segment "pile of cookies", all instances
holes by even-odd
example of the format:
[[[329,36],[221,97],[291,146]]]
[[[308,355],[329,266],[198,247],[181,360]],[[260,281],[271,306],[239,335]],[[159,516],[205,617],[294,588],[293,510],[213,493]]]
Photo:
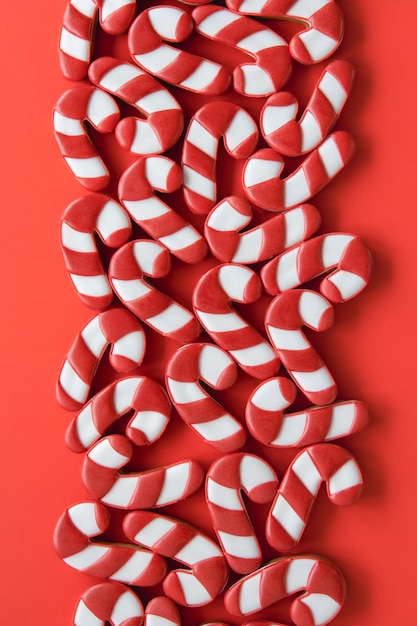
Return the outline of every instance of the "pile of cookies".
[[[353,137],[336,127],[351,90],[354,70],[347,60],[331,58],[343,38],[343,15],[335,0],[228,0],[214,5],[204,1],[136,4],[135,0],[68,0],[58,45],[62,72],[73,85],[57,100],[52,126],[62,157],[84,191],[62,213],[61,242],[65,265],[77,295],[94,313],[78,333],[64,360],[57,382],[57,402],[73,414],[65,439],[71,451],[84,454],[81,479],[91,498],[69,507],[57,522],[54,538],[56,552],[67,565],[97,579],[75,606],[75,626],[193,626],[208,623],[283,626],[273,616],[276,603],[292,596],[289,614],[295,626],[318,626],[331,622],[343,607],[345,581],[338,567],[321,555],[302,554],[303,535],[322,483],[332,504],[352,505],[360,495],[363,480],[357,461],[337,440],[359,431],[367,423],[367,407],[359,400],[338,400],[337,383],[312,342],[313,331],[323,332],[334,324],[334,306],[355,298],[369,282],[372,258],[363,242],[355,235],[343,232],[318,234],[322,214],[309,200],[337,177],[353,156]],[[283,88],[295,75],[306,102],[300,115],[297,95]],[[303,85],[302,67],[321,67],[316,83]],[[220,614],[209,623],[205,611],[213,602]],[[289,460],[283,473],[273,461],[282,453]],[[188,506],[192,499],[201,498],[194,519]],[[256,519],[251,519],[249,502],[261,505]],[[137,471],[143,450],[147,450],[148,466]],[[161,446],[166,458],[151,452]]]

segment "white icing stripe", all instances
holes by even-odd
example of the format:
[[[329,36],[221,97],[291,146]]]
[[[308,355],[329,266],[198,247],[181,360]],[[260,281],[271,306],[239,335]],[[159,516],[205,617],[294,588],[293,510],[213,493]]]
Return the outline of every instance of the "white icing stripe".
[[[301,558],[295,558],[289,562],[285,576],[285,589],[287,594],[289,595],[299,590],[307,588],[309,577],[316,563],[315,559]]]
[[[362,479],[356,465],[352,460],[348,460],[345,464],[338,469],[330,478],[328,485],[329,494],[332,495],[341,491],[362,484]]]
[[[96,228],[105,241],[112,234],[118,230],[130,228],[130,220],[118,204],[112,200],[108,200],[103,206],[98,216],[96,223]]]
[[[318,329],[323,314],[328,310],[332,308],[329,302],[324,299],[321,295],[310,291],[302,291],[298,304],[298,309],[301,319],[313,327]]]
[[[276,328],[272,326],[268,326],[271,339],[275,347],[280,350],[284,350],[301,351],[309,348],[309,344],[300,330],[287,330]]]
[[[241,558],[257,558],[259,555],[259,550],[257,542],[253,536],[239,536],[230,534],[219,530],[218,534],[221,541],[227,554]]]
[[[76,422],[76,430],[78,438],[81,443],[86,450],[96,439],[100,437],[101,433],[97,429],[94,423],[92,414],[91,403],[88,403],[82,411],[78,414]]]
[[[299,282],[297,268],[297,260],[299,249],[295,248],[280,256],[279,260],[276,266],[276,281],[279,291],[284,291],[298,285]]]
[[[293,540],[297,541],[301,534],[304,528],[304,521],[296,512],[284,497],[280,493],[271,512],[273,517],[284,529]]]
[[[258,486],[258,485],[270,482],[275,482],[276,478],[267,464],[261,459],[253,457],[248,455],[244,455],[240,463],[239,472],[240,481],[243,488],[250,492],[250,491]]]
[[[311,495],[315,496],[319,490],[322,480],[321,476],[313,461],[307,451],[305,451],[296,459],[292,466],[292,471],[300,480]]]
[[[135,4],[135,0],[103,0],[101,12],[101,17],[103,21],[109,18],[111,14],[120,9],[131,4]]]
[[[74,58],[81,61],[88,62],[90,54],[90,43],[89,41],[75,35],[67,30],[63,27],[61,31],[60,44],[60,50],[65,53]]]
[[[187,225],[179,230],[169,235],[159,237],[159,241],[164,245],[171,251],[178,251],[183,249],[191,245],[200,239],[199,235],[189,226]]]
[[[134,395],[139,389],[143,381],[142,377],[134,377],[119,381],[118,381],[114,389],[113,398],[113,402],[115,410],[118,415],[122,415],[127,410],[131,407]]]
[[[80,13],[85,16],[89,18],[93,18],[97,8],[97,6],[93,0],[70,0],[69,4],[73,7]]]
[[[152,74],[156,74],[175,61],[181,53],[180,51],[168,46],[163,46],[163,45],[147,53],[134,55],[135,60]]]
[[[60,385],[67,394],[70,397],[78,402],[83,403],[89,388],[89,385],[82,380],[72,367],[68,360],[66,360],[63,366],[59,379]]]
[[[260,571],[259,573],[251,576],[242,582],[239,595],[239,610],[242,615],[246,615],[259,610],[262,606],[260,597],[261,575]]]
[[[299,34],[299,38],[305,47],[312,61],[318,61],[328,56],[335,48],[338,42],[333,38],[313,28],[305,31]]]
[[[224,139],[227,146],[230,151],[234,151],[242,142],[248,139],[252,135],[258,131],[251,117],[246,112],[241,109],[239,109],[233,117],[224,134]]]
[[[158,314],[151,317],[147,318],[147,322],[163,334],[167,334],[177,330],[183,327],[193,318],[192,314],[175,303],[171,303],[167,308]]]
[[[147,567],[152,557],[152,554],[144,551],[136,550],[132,555],[124,564],[124,565],[111,575],[108,579],[129,583],[139,576]]]
[[[53,119],[53,123],[54,129],[57,132],[67,136],[77,136],[84,135],[85,131],[82,124],[80,120],[67,117],[63,115],[57,111],[54,111]]]
[[[215,80],[221,69],[213,63],[206,61],[201,61],[196,69],[184,80],[180,84],[185,88],[200,92],[208,85]]]
[[[308,607],[312,615],[314,626],[320,626],[323,624],[327,624],[336,614],[340,609],[340,605],[332,598],[326,594],[318,593],[311,593],[299,599],[300,601]]]
[[[308,372],[291,371],[292,375],[302,389],[308,392],[317,392],[331,387],[334,383],[325,366],[314,371]]]
[[[158,90],[150,93],[136,101],[135,105],[141,110],[148,114],[154,113],[160,111],[166,111],[174,109],[180,109],[180,105],[168,91],[164,90]]]
[[[211,14],[198,24],[197,31],[209,37],[215,37],[219,31],[229,25],[242,18],[241,16],[224,9],[225,10],[219,10]]]
[[[331,105],[336,115],[339,114],[347,99],[347,95],[344,89],[338,80],[330,72],[326,71],[323,76],[318,85],[318,89],[322,92]]]
[[[143,71],[129,64],[121,64],[112,69],[103,76],[100,81],[100,86],[105,89],[113,93],[116,92],[127,83],[133,79],[144,74]]]
[[[208,313],[195,309],[197,315],[206,329],[210,332],[216,333],[234,331],[246,328],[246,322],[233,312],[225,314]]]
[[[291,16],[296,16],[301,17],[308,18],[318,11],[332,0],[296,0],[296,2],[287,10],[286,15]]]
[[[139,411],[134,419],[130,423],[130,428],[136,429],[140,431],[145,435],[146,439],[150,442],[157,438],[159,434],[163,431],[168,420],[166,416],[161,413],[153,411]]]
[[[190,473],[190,462],[185,462],[166,469],[164,477],[164,481],[158,498],[154,506],[160,506],[166,503],[181,499],[188,482]]]
[[[225,414],[225,415],[210,421],[192,424],[192,426],[206,441],[213,442],[219,441],[231,436],[240,431],[240,425],[232,419],[229,415]]]
[[[183,167],[184,187],[212,201],[216,200],[215,199],[215,186],[214,182],[185,165]]]
[[[327,175],[330,179],[332,177],[343,168],[344,164],[339,151],[336,143],[333,138],[334,137],[330,137],[324,141],[322,145],[317,148],[317,150]]]
[[[82,599],[79,600],[74,618],[74,626],[103,626],[103,621],[97,617],[94,613],[91,612]]]
[[[129,591],[128,591],[119,597],[114,606],[109,620],[116,626],[120,626],[124,623],[126,619],[132,619],[136,617],[142,617],[143,613],[143,609],[139,600]]]
[[[64,156],[64,159],[74,174],[78,178],[98,178],[107,174],[106,170],[103,165],[99,157],[77,158]]]
[[[335,438],[349,432],[354,421],[355,415],[355,408],[353,403],[347,403],[337,406],[337,405],[332,408],[331,420],[329,428],[325,438],[326,440]]]
[[[145,347],[145,338],[143,332],[139,331],[133,331],[135,332],[128,333],[122,337],[113,344],[112,353],[115,357],[117,355],[125,357],[135,363],[139,363],[144,353]]]
[[[78,570],[82,570],[87,568],[93,564],[99,559],[105,556],[108,552],[109,548],[103,546],[95,545],[88,545],[85,549],[75,554],[68,557],[63,558],[63,561],[70,566]]]
[[[137,200],[133,201],[123,200],[123,204],[133,218],[138,221],[143,221],[155,219],[170,212],[165,204],[155,196],[150,197],[142,200]]]
[[[168,520],[167,518],[157,517],[146,525],[136,534],[134,539],[140,544],[150,548],[169,532],[171,529],[175,528],[175,523]]]
[[[197,534],[178,552],[174,556],[175,559],[192,567],[198,563],[209,559],[221,557],[222,554],[219,548],[213,543],[203,536]]]
[[[111,293],[111,289],[110,289],[105,275],[85,276],[81,275],[77,275],[70,273],[70,277],[76,289],[80,294],[95,297],[100,297],[105,296]]]
[[[103,439],[89,451],[87,456],[95,463],[103,467],[115,469],[126,463],[129,458],[121,454],[115,450],[108,439]]]
[[[95,513],[95,504],[92,502],[84,502],[73,506],[68,509],[68,515],[72,523],[81,533],[87,537],[93,536],[99,533],[101,529],[97,524]]]
[[[177,571],[176,576],[180,585],[185,601],[185,606],[196,606],[208,603],[212,599],[206,588],[190,573],[182,571]]]
[[[107,344],[107,340],[101,329],[99,320],[99,316],[97,315],[84,327],[80,334],[84,342],[92,354],[98,358],[102,353]]]
[[[103,503],[124,508],[128,507],[137,486],[137,480],[135,477],[123,476],[117,480],[108,492],[100,499]]]
[[[343,299],[347,299],[353,296],[359,291],[366,285],[366,281],[361,277],[354,273],[343,270],[340,270],[328,277],[329,282],[333,283],[338,290],[340,294]]]
[[[301,413],[293,415],[284,416],[278,436],[272,441],[270,445],[289,446],[293,445],[298,442],[304,432],[307,422],[307,417],[306,413]]]
[[[215,481],[210,477],[208,477],[207,484],[207,495],[209,502],[227,510],[238,511],[243,510],[241,501],[236,490],[237,489],[230,488],[220,484]]]
[[[74,229],[65,222],[62,222],[61,227],[61,240],[64,247],[71,251],[86,253],[95,252],[96,248],[92,235],[87,232],[81,232]]]
[[[307,178],[303,167],[300,167],[299,170],[288,177],[283,184],[284,207],[289,207],[301,203],[310,196],[310,191]]]
[[[193,119],[191,123],[188,131],[186,140],[191,144],[212,158],[215,158],[217,149],[217,138],[214,136],[195,119]]]
[[[242,365],[247,366],[257,366],[271,361],[275,359],[275,355],[269,345],[265,342],[247,348],[236,350],[230,350],[230,354]]]
[[[214,387],[216,387],[219,378],[223,373],[233,362],[229,355],[221,350],[215,345],[206,344],[201,349],[198,360],[198,369],[203,380]]]
[[[123,301],[128,302],[133,301],[146,295],[150,293],[153,290],[149,287],[140,279],[122,280],[113,278],[112,283],[117,293]]]
[[[175,403],[180,404],[186,404],[202,400],[207,397],[205,394],[197,383],[198,382],[183,382],[177,381],[168,377],[167,380],[167,384],[171,395]]]

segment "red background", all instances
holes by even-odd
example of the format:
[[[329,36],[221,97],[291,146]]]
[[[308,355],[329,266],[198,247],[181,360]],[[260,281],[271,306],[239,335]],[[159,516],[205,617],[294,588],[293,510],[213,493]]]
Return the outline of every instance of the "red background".
[[[333,623],[338,626],[417,623],[415,604],[416,450],[414,297],[416,257],[416,134],[414,120],[415,71],[417,56],[415,37],[416,4],[410,0],[401,1],[401,10],[384,10],[378,0],[339,0],[346,17],[346,38],[337,56],[352,61],[357,69],[355,87],[338,126],[353,133],[358,147],[353,161],[337,180],[315,199],[323,214],[322,232],[347,231],[362,237],[374,256],[375,268],[371,284],[355,301],[337,308],[335,326],[315,342],[339,385],[341,399],[358,398],[368,403],[371,420],[366,430],[340,442],[356,455],[365,476],[365,488],[359,503],[347,509],[334,508],[322,497],[302,548],[327,556],[340,566],[348,583],[348,595],[344,609]],[[66,449],[63,436],[72,416],[58,407],[54,393],[56,375],[74,335],[93,314],[77,298],[66,275],[58,243],[59,219],[66,205],[84,192],[62,162],[51,129],[51,111],[57,98],[70,85],[61,77],[57,57],[58,35],[66,0],[27,0],[23,3],[9,1],[1,8],[0,31],[2,91],[1,174],[2,179],[1,238],[2,339],[1,354],[2,447],[0,620],[9,626],[68,626],[79,595],[92,581],[61,563],[52,547],[52,534],[57,518],[67,506],[88,497],[80,480],[81,458]]]

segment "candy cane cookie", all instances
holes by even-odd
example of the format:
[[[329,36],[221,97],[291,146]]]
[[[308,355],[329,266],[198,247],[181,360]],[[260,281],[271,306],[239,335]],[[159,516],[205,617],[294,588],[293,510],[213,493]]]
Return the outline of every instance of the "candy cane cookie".
[[[345,506],[354,504],[359,497],[362,489],[363,480],[358,464],[349,451],[335,444],[323,443],[311,445],[304,449],[297,455],[288,468],[281,482],[266,522],[266,536],[269,544],[276,550],[283,551],[292,549],[301,539],[322,482],[326,482],[327,494],[333,504]]]
[[[111,581],[95,584],[82,594],[76,608],[73,623],[74,626],[105,626],[109,624],[112,626],[142,626],[143,622],[144,612],[142,603],[138,597],[130,588],[123,584]]]
[[[268,342],[231,307],[231,302],[248,303],[257,301],[261,294],[261,283],[257,275],[253,270],[242,265],[234,264],[224,264],[213,268],[204,274],[196,285],[193,296],[193,305],[196,316],[205,330],[219,346],[228,351],[241,368],[252,377],[264,379],[272,376],[278,368],[279,361]]]
[[[74,81],[83,80],[86,76],[92,53],[93,42],[97,12],[100,16],[100,26],[106,32],[112,35],[122,34],[130,25],[134,17],[136,6],[136,0],[69,0],[64,14],[59,43],[59,56],[61,71],[67,79]]]
[[[134,117],[127,117],[120,121],[116,129],[116,138],[121,146],[135,154],[143,155],[154,154],[164,152],[173,146],[179,138],[183,129],[183,115],[181,107],[167,89],[154,78],[136,66],[110,57],[101,57],[91,64],[88,71],[88,76],[92,83],[103,90],[116,96],[136,109],[145,119]]]
[[[167,157],[160,156],[141,157],[125,171],[119,181],[118,194],[121,202],[132,218],[146,233],[169,249],[174,256],[187,263],[198,263],[206,256],[207,246],[204,239],[199,232],[164,202],[155,195],[154,191],[169,193],[178,190],[182,183],[182,170],[176,163]]]
[[[206,500],[215,532],[229,566],[237,573],[246,574],[257,568],[262,560],[262,552],[257,538],[247,513],[241,494],[242,489],[251,501],[258,503],[264,503],[271,502],[274,498],[278,483],[276,475],[271,466],[264,460],[254,455],[246,453],[235,453],[224,456],[213,463],[207,471],[206,482]]]
[[[323,626],[333,620],[340,611],[345,599],[346,587],[344,579],[339,569],[330,562],[320,557],[311,555],[302,556],[298,555],[280,558],[269,563],[260,569],[246,576],[233,585],[225,594],[224,603],[227,610],[230,614],[244,617],[257,612],[294,594],[298,594],[291,604],[290,611],[290,616],[295,626]]]
[[[203,480],[203,473],[199,464],[192,460],[181,461],[168,466],[139,472],[125,474],[120,471],[131,461],[134,449],[130,441],[122,435],[112,434],[101,439],[90,448],[84,458],[82,469],[82,480],[90,496],[112,507],[127,509],[134,509],[155,508],[179,502],[185,499],[199,488]]]
[[[236,92],[245,96],[264,97],[279,91],[289,78],[291,71],[291,60],[287,42],[272,30],[252,19],[238,14],[222,7],[203,5],[193,10],[192,14],[195,24],[196,31],[214,41],[223,43],[243,51],[255,58],[255,62],[241,64],[236,67],[233,73],[233,85]]]
[[[247,159],[243,171],[243,187],[248,199],[256,205],[270,211],[281,211],[306,202],[320,191],[336,177],[350,161],[353,154],[353,143],[351,135],[344,131],[335,131],[322,142],[319,147],[308,154],[300,166],[286,177],[282,179],[280,175],[284,167],[284,159],[280,154],[269,148],[259,150]]]
[[[110,262],[108,274],[113,289],[124,305],[140,319],[158,333],[166,337],[181,343],[187,343],[192,341],[200,334],[200,327],[193,314],[168,296],[159,291],[148,283],[147,277],[155,278],[164,277],[169,273],[171,266],[171,259],[170,254],[163,244],[149,240],[135,240],[124,245],[114,254]]]
[[[114,130],[119,120],[120,113],[118,105],[112,97],[99,89],[89,85],[79,85],[64,92],[55,105],[53,116],[53,128],[55,137],[64,160],[80,184],[90,191],[101,191],[109,185],[111,175],[90,139],[84,121],[89,122],[93,128],[102,133],[110,133]]]
[[[265,314],[265,326],[272,345],[275,349],[283,365],[304,395],[316,405],[331,404],[337,395],[337,386],[332,376],[324,362],[310,343],[301,329],[304,326],[319,332],[326,330],[334,323],[334,308],[322,295],[310,290],[291,290],[279,294],[270,304]]]
[[[266,260],[303,241],[311,236],[319,227],[321,220],[319,212],[313,205],[305,204],[286,211],[269,219],[261,224],[249,230],[242,231],[251,221],[253,213],[250,204],[245,198],[238,196],[229,196],[216,205],[207,217],[204,228],[204,233],[211,252],[216,258],[225,263],[251,264]]]
[[[88,575],[136,586],[152,586],[159,583],[164,579],[167,569],[165,561],[161,556],[145,549],[140,549],[135,545],[122,545],[100,540],[99,536],[107,530],[110,522],[109,512],[103,504],[92,501],[86,501],[74,505],[66,509],[57,522],[54,533],[54,547],[59,557],[69,566]]]
[[[354,74],[353,66],[349,62],[342,60],[337,60],[328,64],[315,86],[311,97],[299,120],[296,119],[298,108],[298,100],[294,95],[288,92],[279,92],[269,97],[260,113],[260,125],[262,133],[267,143],[280,154],[288,156],[297,156],[305,154],[318,146],[326,137],[337,121],[350,93]]]
[[[365,288],[369,281],[372,267],[372,258],[367,248],[357,236],[344,233],[332,233],[318,236],[302,243],[268,262],[261,270],[261,277],[266,291],[272,295],[297,287],[322,274],[326,274],[320,285],[320,290],[326,298],[335,303],[340,303],[349,300],[357,295]]]
[[[205,215],[215,206],[217,194],[216,171],[217,154],[219,139],[223,137],[225,149],[234,159],[242,159],[248,157],[257,146],[258,136],[258,129],[252,117],[241,107],[229,102],[215,102],[207,103],[197,111],[190,122],[184,139],[182,157],[184,196],[187,205],[192,212]]]
[[[95,233],[107,247],[116,248],[127,242],[131,235],[132,231],[129,215],[124,208],[111,198],[100,194],[90,194],[74,201],[66,208],[61,220],[61,247],[66,268],[76,291],[81,300],[89,307],[100,310],[108,307],[113,299],[113,293],[94,237]]]
[[[151,550],[156,554],[175,560],[187,567],[187,569],[178,569],[170,571],[163,581],[163,588],[165,595],[181,606],[195,607],[208,604],[220,594],[226,583],[228,575],[228,571],[225,559],[218,545],[200,532],[178,520],[148,511],[132,511],[124,518],[123,529],[128,539],[142,546]]]
[[[281,377],[276,377],[262,382],[251,394],[248,399],[245,411],[245,418],[248,429],[253,437],[262,444],[274,447],[302,447],[315,443],[319,443],[348,436],[364,428],[368,420],[368,412],[365,404],[359,400],[339,402],[326,406],[316,406],[292,413],[284,414],[284,409],[291,405],[296,395],[296,389],[291,380]]]
[[[144,70],[166,82],[187,90],[209,96],[214,96],[222,94],[227,91],[231,80],[230,73],[224,66],[183,50],[164,44],[163,41],[176,42],[181,42],[188,38],[194,27],[193,19],[185,10],[174,6],[157,6],[142,11],[130,27],[128,40],[130,53],[137,64]]]
[[[177,608],[174,602],[169,598],[165,596],[158,596],[151,599],[146,606],[145,615],[143,626],[181,626],[181,619]]]
[[[237,370],[236,365],[227,352],[215,345],[203,343],[185,345],[178,349],[171,358],[166,367],[166,387],[176,411],[188,426],[195,432],[207,443],[224,453],[236,450],[244,445],[246,438],[246,433],[239,421],[235,418],[207,393],[200,383],[201,381],[210,387],[218,390],[230,388],[235,382],[237,377]]]
[[[111,383],[97,393],[90,399],[73,419],[66,433],[66,444],[72,451],[77,453],[84,452],[101,438],[112,425],[123,416],[133,412],[126,426],[125,432],[127,437],[136,445],[146,445],[154,442],[161,436],[167,427],[171,411],[171,404],[164,388],[152,379],[146,376],[129,376]]]
[[[63,408],[72,411],[79,410],[87,400],[91,385],[98,366],[108,346],[111,345],[109,356],[109,363],[117,371],[123,373],[129,372],[142,363],[145,354],[146,338],[141,324],[134,316],[123,308],[116,307],[96,314],[79,332],[68,352],[58,377],[56,390],[57,400]]]
[[[306,30],[295,34],[290,41],[289,50],[294,59],[303,64],[319,63],[333,54],[342,41],[344,30],[344,15],[334,0],[309,0],[305,1],[293,0],[226,0],[226,4],[230,10],[243,14],[265,18],[274,18],[300,22],[303,26],[307,26]]]

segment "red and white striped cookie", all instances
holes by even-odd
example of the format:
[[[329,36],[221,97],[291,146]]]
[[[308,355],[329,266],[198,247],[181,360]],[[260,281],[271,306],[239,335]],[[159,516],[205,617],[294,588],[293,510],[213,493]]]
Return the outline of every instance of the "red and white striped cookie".
[[[259,334],[257,330],[232,309],[230,302],[249,303],[257,301],[261,295],[261,281],[253,270],[242,265],[234,264],[224,264],[211,269],[203,275],[197,284],[193,296],[193,305],[196,316],[205,330],[219,346],[228,351],[242,369],[251,376],[262,379],[272,376],[278,369],[279,361],[268,342]]]
[[[215,532],[229,566],[237,573],[246,574],[257,568],[262,560],[262,552],[242,498],[241,491],[242,489],[252,502],[261,503],[271,502],[274,498],[278,484],[278,480],[272,467],[264,460],[254,455],[242,452],[226,455],[214,462],[207,471],[206,482],[206,500]]]
[[[228,262],[246,264],[256,263],[270,258],[310,237],[319,227],[321,220],[318,210],[312,205],[307,204],[291,209],[273,217],[251,229],[242,231],[251,221],[253,213],[250,204],[245,198],[237,196],[229,196],[216,205],[209,214],[206,220],[204,228],[204,234],[213,255],[222,262]]]
[[[192,118],[189,124],[184,141],[182,155],[184,198],[190,210],[194,213],[206,215],[216,204],[217,193],[216,172],[217,153],[219,140],[223,137],[225,149],[234,159],[242,159],[248,157],[257,146],[258,136],[258,128],[252,117],[241,107],[232,102],[209,102],[199,109]]]
[[[61,246],[67,271],[79,297],[88,307],[101,310],[108,307],[113,299],[113,293],[95,239],[96,234],[105,245],[111,248],[116,248],[127,242],[131,235],[132,229],[129,216],[123,207],[111,198],[100,194],[89,194],[74,201],[66,208],[61,220]]]
[[[108,581],[96,584],[83,593],[77,605],[73,621],[73,626],[106,626],[109,624],[112,626],[142,626],[143,622],[144,612],[142,603],[135,593],[128,587],[120,583]]]
[[[72,411],[79,410],[87,400],[91,385],[98,366],[108,346],[111,345],[109,356],[109,363],[117,371],[123,373],[129,372],[142,363],[145,354],[146,344],[146,338],[141,324],[135,317],[123,308],[117,307],[101,312],[91,319],[79,332],[69,350],[58,377],[56,392],[58,402],[65,409]]]
[[[139,111],[146,119],[135,117],[126,117],[118,123],[116,130],[116,137],[120,145],[135,154],[143,155],[154,154],[164,152],[173,146],[179,138],[183,129],[183,113],[181,107],[168,90],[153,77],[136,66],[110,57],[101,57],[93,62],[89,67],[88,75],[92,83],[103,90],[116,96]]]
[[[171,268],[171,259],[169,251],[160,243],[149,240],[135,240],[124,245],[112,256],[108,271],[109,279],[113,289],[124,305],[140,319],[158,333],[166,337],[181,343],[187,343],[193,341],[200,333],[199,324],[192,313],[169,297],[150,285],[146,277],[157,278],[166,276]]]
[[[332,305],[321,295],[313,291],[305,290],[290,290],[277,295],[269,306],[265,314],[265,326],[272,345],[275,349],[283,365],[304,395],[313,403],[318,405],[329,404],[334,401],[337,394],[337,386],[325,363],[313,347],[301,329],[304,326],[319,332],[326,330],[334,323],[334,310]]]
[[[122,545],[100,540],[99,536],[107,530],[110,522],[109,512],[103,504],[92,501],[77,503],[67,509],[58,520],[54,533],[54,547],[59,557],[69,566],[88,575],[138,586],[152,586],[159,583],[164,579],[167,569],[165,561],[161,556],[145,549],[139,549],[133,545]]]
[[[178,520],[148,511],[134,511],[127,514],[123,523],[123,529],[128,539],[142,546],[151,550],[156,554],[175,560],[186,566],[187,569],[179,569],[171,570],[163,581],[163,588],[165,595],[181,606],[195,607],[205,605],[213,601],[222,591],[226,583],[228,575],[228,569],[223,555],[218,545],[200,532]]]
[[[337,60],[328,64],[315,86],[311,97],[300,119],[296,119],[298,108],[298,100],[294,95],[288,92],[280,92],[269,97],[260,113],[260,123],[262,134],[269,145],[282,155],[295,156],[305,154],[318,146],[326,137],[337,121],[350,93],[354,74],[353,66],[349,62],[342,60]]]
[[[292,413],[284,414],[284,409],[291,405],[296,396],[296,388],[290,380],[282,377],[277,377],[262,382],[251,394],[248,399],[245,411],[246,423],[251,434],[255,439],[265,445],[273,447],[303,447],[307,445],[338,439],[352,434],[364,428],[368,420],[368,412],[364,403],[356,400],[339,402],[326,406],[316,406]]]
[[[187,263],[198,263],[204,258],[207,252],[206,242],[199,232],[164,202],[155,195],[154,191],[170,193],[179,189],[182,183],[182,171],[176,163],[167,157],[161,156],[149,156],[141,158],[127,169],[119,180],[118,193],[121,202],[127,210],[134,221],[150,236],[164,245],[174,256]]]
[[[91,191],[103,191],[110,183],[110,173],[91,141],[84,123],[86,121],[90,123],[92,127],[101,133],[110,133],[114,130],[119,120],[120,113],[118,105],[112,97],[99,89],[89,85],[79,85],[68,90],[60,97],[55,106],[53,114],[53,128],[55,137],[64,160],[80,184]]]
[[[351,453],[338,445],[327,443],[310,445],[297,455],[288,468],[282,480],[266,522],[266,536],[269,543],[275,550],[284,551],[292,549],[300,540],[307,524],[314,503],[322,483],[326,482],[327,494],[333,504],[345,506],[355,503],[361,494],[363,479],[358,465]]]
[[[183,9],[175,6],[156,6],[142,11],[129,29],[129,49],[133,58],[140,67],[151,74],[166,82],[187,90],[209,96],[214,96],[222,94],[227,91],[231,81],[230,73],[224,66],[183,50],[162,43],[166,41],[178,43],[183,41],[189,37],[193,30],[194,24],[192,17]]]
[[[133,447],[130,441],[122,435],[112,434],[101,439],[90,448],[85,457],[82,469],[82,480],[90,496],[110,506],[129,510],[160,507],[179,502],[185,499],[199,488],[203,480],[203,472],[199,464],[192,460],[181,461],[168,466],[134,473],[123,473],[119,471],[131,461],[133,454]]]
[[[117,420],[129,413],[131,415],[125,430],[127,437],[136,445],[146,445],[154,442],[161,436],[167,427],[171,411],[171,404],[164,388],[151,378],[144,376],[129,376],[111,383],[93,396],[73,419],[66,433],[66,444],[72,451],[77,453],[84,452],[93,444],[98,441]]]
[[[146,607],[143,626],[181,626],[181,619],[177,608],[174,602],[169,598],[165,596],[156,596],[149,601]]]
[[[306,156],[300,166],[283,180],[280,175],[284,167],[284,160],[282,156],[273,150],[268,148],[259,150],[247,159],[243,171],[243,187],[248,199],[258,206],[271,211],[280,211],[291,208],[307,201],[325,187],[349,162],[353,154],[353,142],[350,134],[344,131],[336,131],[327,137],[320,146]]]
[[[235,91],[245,96],[264,97],[279,91],[289,78],[291,71],[291,59],[287,42],[274,31],[254,20],[221,7],[204,5],[193,10],[192,15],[195,22],[195,28],[198,33],[207,37],[215,42],[223,43],[242,51],[255,58],[255,62],[239,64],[233,72],[233,84]]]
[[[224,453],[233,451],[242,447],[246,439],[246,433],[239,421],[235,418],[207,393],[200,383],[201,381],[215,390],[227,389],[235,383],[237,376],[236,364],[227,353],[217,346],[205,343],[184,345],[173,354],[166,367],[166,387],[177,412],[187,425],[207,443]]]
[[[304,64],[319,63],[333,54],[342,41],[344,30],[344,19],[342,11],[334,0],[226,0],[226,5],[233,11],[263,18],[273,18],[289,20],[298,22],[307,27],[304,31],[298,32],[292,37],[289,46],[290,53],[295,60]]]
[[[66,78],[73,81],[83,80],[86,76],[91,57],[97,13],[99,11],[101,28],[106,32],[112,35],[122,34],[129,26],[134,18],[136,7],[136,0],[69,0],[64,14],[59,43],[59,57],[61,70]]]
[[[294,594],[298,594],[291,604],[290,611],[290,616],[295,626],[323,626],[333,620],[340,611],[345,600],[346,586],[343,576],[339,569],[330,562],[320,557],[311,555],[299,555],[280,558],[269,563],[260,569],[239,580],[226,592],[224,601],[227,611],[233,615],[244,616],[250,615],[268,607]]]
[[[261,277],[266,291],[272,295],[297,287],[324,273],[328,274],[321,281],[320,290],[326,298],[335,303],[344,302],[356,296],[365,288],[369,281],[372,267],[372,258],[367,248],[357,236],[344,233],[331,233],[318,236],[302,243],[268,262],[261,270]]]

